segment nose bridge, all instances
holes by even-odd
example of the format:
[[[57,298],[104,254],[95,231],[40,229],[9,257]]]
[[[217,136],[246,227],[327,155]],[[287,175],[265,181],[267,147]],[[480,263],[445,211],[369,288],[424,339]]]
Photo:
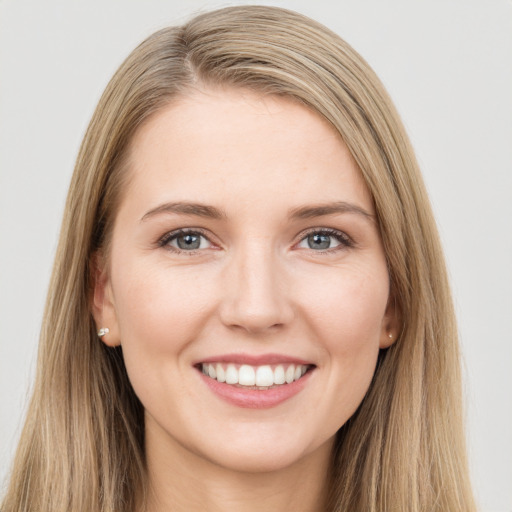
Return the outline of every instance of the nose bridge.
[[[240,246],[236,248],[226,268],[225,279],[225,290],[222,308],[222,320],[227,325],[240,327],[250,332],[262,331],[268,328],[286,324],[292,317],[292,308],[286,293],[285,275],[282,270],[279,256],[275,250],[271,241],[263,238],[248,238]]]

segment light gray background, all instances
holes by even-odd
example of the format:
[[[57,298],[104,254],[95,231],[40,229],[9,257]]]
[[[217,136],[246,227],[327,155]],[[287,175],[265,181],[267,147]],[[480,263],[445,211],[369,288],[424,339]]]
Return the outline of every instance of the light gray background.
[[[420,160],[444,241],[459,317],[466,376],[466,396],[471,464],[475,488],[483,512],[512,512],[512,74],[512,0],[315,0],[262,2],[300,11],[322,22],[340,34],[370,62],[390,91],[404,120]],[[81,138],[103,88],[122,60],[137,43],[159,27],[183,22],[193,12],[226,6],[231,2],[152,0],[0,0],[0,471],[0,478],[4,478],[18,437],[35,364],[38,331],[67,188]]]

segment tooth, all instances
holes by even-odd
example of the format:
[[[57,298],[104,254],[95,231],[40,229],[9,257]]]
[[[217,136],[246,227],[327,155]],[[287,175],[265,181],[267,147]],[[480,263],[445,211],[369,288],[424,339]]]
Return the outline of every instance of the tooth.
[[[289,384],[300,378],[308,371],[308,365],[297,365],[291,364],[285,369],[284,365],[279,365],[274,368],[274,371],[270,365],[264,365],[257,367],[253,367],[249,365],[242,365],[239,369],[233,364],[228,364],[227,367],[220,363],[212,364],[202,363],[201,368],[202,373],[219,382],[230,384],[239,384],[245,386],[257,386],[261,388],[268,388],[274,385],[283,385],[285,382]]]
[[[272,370],[270,366],[265,365],[263,366],[259,366],[256,371],[256,376],[255,381],[257,386],[266,386],[266,387],[274,385],[274,375]]]
[[[229,364],[227,367],[225,375],[227,385],[228,384],[238,384],[239,382],[239,373],[236,368],[233,364]]]
[[[276,385],[283,384],[286,382],[285,375],[284,369],[282,365],[280,365],[275,368],[274,373],[274,382]]]
[[[226,381],[226,377],[224,369],[220,363],[217,363],[216,368],[216,378],[218,382],[224,382]]]
[[[242,365],[239,370],[238,384],[246,386],[255,386],[255,373],[253,367],[246,365]]]

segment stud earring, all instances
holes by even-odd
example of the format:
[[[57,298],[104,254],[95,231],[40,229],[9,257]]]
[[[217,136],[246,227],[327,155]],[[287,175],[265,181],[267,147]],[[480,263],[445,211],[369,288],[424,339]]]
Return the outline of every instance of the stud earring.
[[[390,339],[393,339],[393,334],[391,333],[389,333],[388,336]],[[107,330],[108,332],[108,329]]]
[[[109,328],[105,327],[106,328],[100,328],[97,333],[98,337],[100,337],[100,338],[109,333]]]

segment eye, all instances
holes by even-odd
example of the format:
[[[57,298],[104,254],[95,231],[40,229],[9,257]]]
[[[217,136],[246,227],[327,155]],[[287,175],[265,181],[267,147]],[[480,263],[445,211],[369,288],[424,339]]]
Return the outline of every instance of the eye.
[[[340,249],[353,246],[352,240],[344,233],[340,231],[327,229],[310,231],[299,243],[296,247],[300,248],[311,249],[315,251],[327,251],[338,248]]]
[[[159,242],[160,246],[169,248],[178,252],[188,252],[205,249],[212,247],[212,244],[208,238],[199,231],[195,230],[179,230],[166,234]]]

